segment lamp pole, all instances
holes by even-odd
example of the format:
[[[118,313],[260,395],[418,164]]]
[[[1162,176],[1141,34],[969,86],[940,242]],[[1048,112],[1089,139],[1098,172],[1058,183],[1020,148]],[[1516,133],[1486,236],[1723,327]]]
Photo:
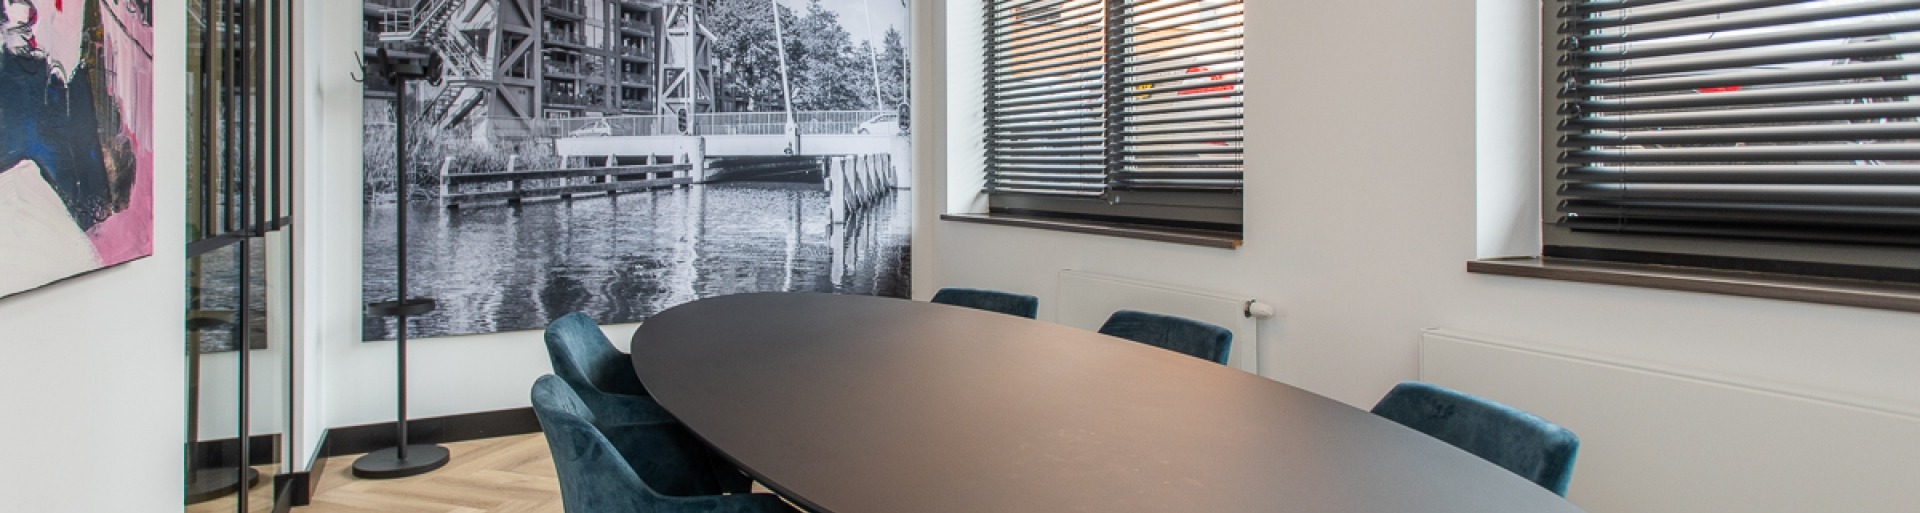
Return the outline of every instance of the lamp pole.
[[[881,86],[877,52],[879,51],[878,45],[874,39],[874,34],[870,0],[863,0],[863,5],[868,33],[868,40],[870,65],[875,97],[875,110],[886,109],[883,97]]]
[[[421,474],[440,468],[448,462],[449,452],[443,447],[432,444],[412,444],[409,439],[407,405],[407,374],[408,318],[422,316],[437,308],[433,299],[410,297],[408,287],[408,142],[407,91],[412,82],[420,80],[436,80],[440,73],[439,56],[431,54],[425,57],[392,55],[384,48],[367,62],[368,73],[382,75],[397,91],[393,110],[396,130],[395,201],[396,215],[396,299],[369,304],[366,310],[368,315],[393,318],[396,332],[396,446],[367,453],[356,460],[352,468],[354,476],[365,479],[393,479]]]
[[[793,96],[789,76],[786,47],[784,43],[784,32],[778,0],[768,0],[772,6],[772,14],[775,27],[776,42],[778,49],[777,54],[780,70],[785,107],[785,130],[790,137],[797,133],[797,124],[794,114]]]

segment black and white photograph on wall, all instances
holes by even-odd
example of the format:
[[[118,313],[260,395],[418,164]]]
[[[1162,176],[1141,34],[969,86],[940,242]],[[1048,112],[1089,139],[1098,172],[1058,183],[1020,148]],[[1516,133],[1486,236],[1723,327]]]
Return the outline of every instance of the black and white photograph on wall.
[[[436,56],[428,79],[404,81],[403,92],[375,77],[365,77],[364,296],[370,301],[396,297],[397,208],[407,209],[408,294],[437,301],[436,311],[410,321],[410,337],[428,337],[539,329],[566,312],[583,311],[603,324],[640,321],[664,309],[701,298],[746,292],[797,291],[908,297],[911,215],[910,17],[908,0],[365,0],[364,52]],[[366,316],[363,339],[391,340],[397,328],[390,318]],[[407,170],[397,170],[396,108],[405,119]]]

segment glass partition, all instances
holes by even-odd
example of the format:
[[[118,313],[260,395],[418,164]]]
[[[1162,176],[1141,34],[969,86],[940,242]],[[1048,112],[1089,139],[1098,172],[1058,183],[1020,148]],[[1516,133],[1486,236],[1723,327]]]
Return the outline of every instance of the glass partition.
[[[291,104],[287,92],[290,41],[288,0],[190,0],[183,5],[188,11],[188,147],[185,348],[188,354],[184,501],[189,512],[268,512],[279,502],[274,477],[292,472],[292,362],[294,294],[290,183],[295,176],[290,150]]]

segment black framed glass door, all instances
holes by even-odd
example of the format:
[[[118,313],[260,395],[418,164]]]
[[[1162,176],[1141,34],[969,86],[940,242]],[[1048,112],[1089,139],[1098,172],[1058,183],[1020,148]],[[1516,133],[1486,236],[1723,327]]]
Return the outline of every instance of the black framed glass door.
[[[293,287],[294,252],[291,184],[298,175],[292,160],[291,64],[291,0],[190,0],[183,5],[188,11],[188,147],[185,348],[188,354],[184,498],[188,512],[265,512],[284,502],[275,488],[276,476],[291,473],[293,429],[294,309],[298,296]]]

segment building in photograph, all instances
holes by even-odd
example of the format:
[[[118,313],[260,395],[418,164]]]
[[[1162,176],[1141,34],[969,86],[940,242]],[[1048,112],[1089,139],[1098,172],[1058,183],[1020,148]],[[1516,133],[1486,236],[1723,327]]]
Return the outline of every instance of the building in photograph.
[[[712,40],[703,18],[714,8],[714,1],[600,0],[368,0],[364,5],[367,50],[431,51],[443,56],[445,75],[439,86],[427,85],[425,97],[417,98],[421,119],[437,127],[449,127],[471,119],[484,119],[478,129],[495,138],[557,137],[543,120],[624,115],[676,115],[735,110],[745,103],[725,100],[729,95],[717,92]],[[369,100],[391,98],[376,84],[369,86]]]

